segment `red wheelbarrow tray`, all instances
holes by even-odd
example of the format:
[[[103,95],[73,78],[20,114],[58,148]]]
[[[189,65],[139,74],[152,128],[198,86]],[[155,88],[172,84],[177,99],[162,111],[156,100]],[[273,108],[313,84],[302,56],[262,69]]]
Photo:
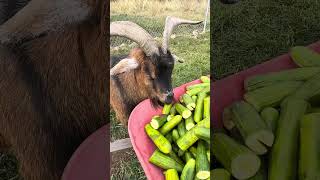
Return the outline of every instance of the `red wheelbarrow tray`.
[[[270,72],[276,72],[282,70],[295,68],[297,67],[290,58],[289,54],[285,54],[266,62],[220,80],[212,83],[213,89],[211,95],[211,111],[212,117],[211,121],[214,127],[222,127],[221,117],[224,108],[233,102],[242,99],[244,93],[243,82],[247,77],[259,74],[262,74]],[[153,109],[150,104],[150,100],[145,100],[136,107],[131,114],[129,120],[128,129],[132,144],[134,149],[148,180],[164,180],[163,170],[148,162],[148,160],[156,148],[152,141],[148,137],[144,130],[144,126],[149,123],[152,117],[153,116],[161,113],[161,109]],[[197,80],[174,89],[176,99],[184,93],[187,85],[198,83],[201,81]],[[311,48],[320,53],[320,42],[310,45]]]

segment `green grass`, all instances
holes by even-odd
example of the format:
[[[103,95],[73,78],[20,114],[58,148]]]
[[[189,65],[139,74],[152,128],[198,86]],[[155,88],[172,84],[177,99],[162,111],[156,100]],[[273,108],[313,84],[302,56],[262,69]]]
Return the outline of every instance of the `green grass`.
[[[220,79],[226,76],[248,68],[282,54],[288,52],[291,47],[298,45],[307,45],[320,39],[320,0],[314,0],[244,0],[240,3],[233,5],[222,5],[216,1],[213,2],[212,11],[212,39],[211,44],[213,48],[213,61],[212,66],[215,79]]]
[[[192,37],[192,31],[183,29],[184,27],[178,29],[178,33],[182,32],[190,31],[189,35],[185,36],[178,36],[174,39],[170,39],[170,49],[172,53],[185,60],[185,63],[176,63],[172,76],[173,80],[173,86],[176,87],[196,79],[202,75],[206,75],[210,73],[210,40],[209,33],[201,34],[196,38]],[[135,177],[131,179],[144,179],[145,176],[141,167],[137,160],[134,155],[134,157],[130,157],[130,161],[125,157],[120,159],[120,160],[111,166],[117,167],[114,169],[112,169],[112,177],[114,180],[119,179],[123,179],[125,174],[128,177]],[[154,36],[158,37],[162,37],[162,33],[164,22],[165,17],[157,18],[153,18],[137,16],[121,15],[111,16],[111,20],[129,20],[134,22],[138,22],[139,25],[143,27]],[[127,129],[117,122],[114,112],[111,111],[111,140],[122,139],[128,137]],[[126,49],[114,54],[119,54],[123,53],[128,50]],[[136,173],[137,171],[143,173]]]

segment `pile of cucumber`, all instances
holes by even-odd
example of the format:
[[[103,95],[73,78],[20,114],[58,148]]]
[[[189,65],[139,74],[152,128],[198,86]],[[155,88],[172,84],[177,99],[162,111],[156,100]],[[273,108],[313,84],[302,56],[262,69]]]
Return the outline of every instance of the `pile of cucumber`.
[[[309,49],[304,47],[294,47],[291,52],[292,59],[299,67],[298,68],[254,76],[247,78],[244,83],[244,88],[246,92],[242,101],[238,101],[225,108],[223,114],[223,119],[224,129],[215,129],[212,138],[212,153],[215,159],[220,164],[213,170],[211,175],[213,179],[222,180],[229,180],[232,178],[254,180],[320,180],[320,79],[320,55]]]
[[[154,116],[151,120],[145,127],[145,131],[157,148],[149,159],[151,163],[163,169],[165,178],[167,180],[180,180],[210,179],[210,98],[210,78],[206,76],[200,77],[201,83],[192,85],[186,87],[186,93],[179,98],[179,102],[172,104],[165,104],[161,115]]]

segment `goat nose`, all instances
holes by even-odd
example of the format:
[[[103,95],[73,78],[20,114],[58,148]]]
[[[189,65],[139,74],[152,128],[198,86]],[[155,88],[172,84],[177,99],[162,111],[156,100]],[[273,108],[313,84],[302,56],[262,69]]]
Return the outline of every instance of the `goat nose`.
[[[173,99],[173,95],[168,95],[165,100],[165,103],[168,104],[172,103]]]

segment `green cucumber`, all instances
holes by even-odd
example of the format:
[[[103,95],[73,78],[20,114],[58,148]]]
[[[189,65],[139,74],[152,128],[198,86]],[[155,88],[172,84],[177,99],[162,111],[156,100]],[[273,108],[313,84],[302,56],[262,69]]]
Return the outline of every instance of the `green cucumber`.
[[[211,83],[198,83],[200,84],[196,84],[188,86],[187,87],[186,89],[189,90],[196,88],[200,88],[199,87],[203,88],[211,85],[209,84]]]
[[[168,155],[177,162],[182,165],[184,165],[185,164],[174,151],[171,151]]]
[[[195,123],[192,116],[191,116],[185,120],[185,126],[187,127],[185,127],[187,131],[188,131],[195,126]]]
[[[276,109],[271,107],[267,107],[262,110],[260,114],[262,119],[264,120],[270,129],[271,129],[274,133],[276,129],[276,125],[279,118],[279,113]]]
[[[167,122],[167,117],[168,115],[163,114],[159,116],[154,116],[151,121],[150,123],[151,125],[154,129],[158,129]]]
[[[196,166],[196,174],[197,178],[202,179],[206,179],[210,177],[210,166],[207,157],[205,143],[203,140],[199,140],[198,143],[197,149]]]
[[[196,95],[202,91],[205,87],[196,87],[198,88],[194,88],[186,91],[187,94],[191,96]]]
[[[190,153],[187,149],[184,154],[184,158],[185,162],[189,162],[187,161],[191,159],[193,158],[194,158],[194,157],[191,152]]]
[[[180,137],[177,129],[173,129],[172,132],[173,141],[176,142]]]
[[[181,115],[182,115],[182,117],[186,119],[190,117],[192,114],[192,112],[187,108],[182,105],[183,104],[177,103],[175,107],[176,107],[177,112]]]
[[[167,116],[170,112],[170,110],[172,106],[172,104],[165,104],[162,111],[162,114],[167,114]]]
[[[170,115],[175,116],[173,115],[177,115],[176,114],[175,104],[171,107],[170,111]]]
[[[208,128],[203,127],[199,127],[195,129],[195,135],[199,138],[205,140],[205,141],[210,142],[210,129]]]
[[[195,109],[194,114],[194,121],[198,123],[202,118],[203,116],[203,105],[204,105],[203,103],[204,99],[207,95],[208,92],[210,92],[210,87],[206,88],[204,88],[199,94],[197,100]]]
[[[183,101],[187,108],[191,111],[195,108],[196,105],[191,96],[187,94],[186,94],[182,95],[182,97]]]
[[[231,175],[227,170],[222,168],[217,168],[219,169],[215,169],[211,170],[211,173],[212,179],[217,180],[231,180]]]
[[[183,168],[183,165],[180,164],[170,157],[168,155],[164,154],[158,150],[155,150],[151,157],[149,158],[149,162],[150,162],[155,165],[161,168],[166,170],[169,169],[175,169],[179,172],[182,172]]]
[[[261,163],[260,158],[249,149],[228,136],[222,133],[214,133],[213,135],[211,149],[213,155],[235,178],[240,179],[247,179],[253,176],[257,173],[260,168]]]
[[[210,117],[210,96],[207,97],[203,99],[205,100],[203,101],[204,105],[202,106],[204,106],[203,111],[203,118]]]
[[[207,76],[201,76],[200,79],[202,82],[203,83],[210,83],[210,78]]]
[[[292,98],[288,98],[285,102],[281,104],[281,110],[280,117],[277,124],[276,137],[274,144],[271,151],[271,155],[269,167],[269,180],[294,180],[297,176],[296,172],[298,167],[297,166],[298,153],[299,131],[299,124],[308,107],[308,103],[304,100]]]
[[[178,124],[177,129],[179,133],[179,136],[183,136],[187,131],[185,124],[185,120],[184,122],[183,120]]]
[[[163,133],[161,134],[166,135],[168,133],[180,123],[182,119],[182,116],[181,115],[178,115],[174,116],[171,120],[166,123],[159,129],[160,133]]]
[[[169,141],[158,131],[152,128],[150,124],[148,124],[145,126],[145,130],[147,134],[158,148],[159,148],[160,151],[166,154],[170,153],[172,151],[172,147]]]
[[[187,162],[183,169],[183,170],[180,177],[181,180],[194,180],[195,173],[196,169],[195,170],[196,165],[196,161],[192,158],[190,158]]]
[[[291,49],[291,57],[296,64],[301,67],[315,67],[320,66],[320,54],[316,53],[316,52],[306,47],[300,46],[296,46]]]
[[[312,113],[314,114],[309,114],[304,116],[300,122],[300,148],[299,171],[299,180],[316,180],[320,179],[320,131],[319,133],[320,125],[320,113]]]
[[[165,173],[165,180],[179,180],[179,178],[177,170],[173,169],[168,169]]]

